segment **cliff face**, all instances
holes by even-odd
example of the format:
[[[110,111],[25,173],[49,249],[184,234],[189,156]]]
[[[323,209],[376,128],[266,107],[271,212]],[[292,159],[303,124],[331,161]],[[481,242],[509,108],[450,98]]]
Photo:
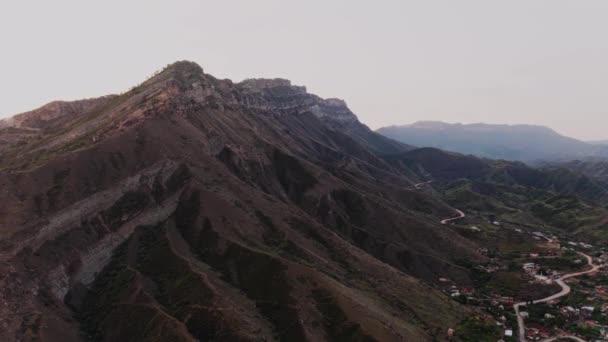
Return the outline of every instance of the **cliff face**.
[[[297,86],[293,86],[289,80],[279,79],[248,79],[236,85],[242,90],[245,95],[245,99],[238,102],[241,105],[279,112],[284,111],[292,114],[297,113],[301,114],[309,112],[320,118],[326,118],[347,124],[353,124],[358,122],[357,118],[349,109],[344,101],[339,99],[323,99],[307,92],[305,87]]]
[[[192,62],[179,62],[124,94],[77,102],[52,104],[6,121],[0,135],[0,272],[0,340],[76,341],[81,340],[277,340],[422,341],[440,339],[469,312],[419,280],[432,281],[442,274],[467,283],[469,273],[454,262],[460,259],[481,260],[474,244],[438,224],[437,218],[451,215],[451,209],[440,200],[409,190],[417,175],[387,163],[383,155],[409,150],[406,146],[382,137],[362,125],[342,100],[320,98],[285,80],[247,80],[239,83],[213,78]]]

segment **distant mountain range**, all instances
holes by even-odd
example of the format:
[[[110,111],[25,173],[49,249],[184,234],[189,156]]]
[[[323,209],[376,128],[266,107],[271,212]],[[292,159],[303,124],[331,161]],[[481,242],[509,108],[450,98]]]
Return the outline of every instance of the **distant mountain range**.
[[[480,124],[453,124],[431,121],[422,121],[408,125],[383,127],[376,131],[381,134],[404,143],[422,147],[431,147],[488,158],[523,161],[527,162],[541,160],[567,160],[594,157],[603,158],[608,157],[608,146],[604,146],[601,142],[585,142],[561,135],[548,127],[529,125],[497,125],[478,123]]]

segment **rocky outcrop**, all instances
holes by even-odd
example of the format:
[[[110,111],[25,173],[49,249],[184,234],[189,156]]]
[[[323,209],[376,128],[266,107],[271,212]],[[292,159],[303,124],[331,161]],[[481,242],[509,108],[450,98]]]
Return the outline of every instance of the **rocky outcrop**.
[[[287,88],[302,93],[306,93],[306,87],[297,86],[293,86],[290,80],[278,78],[272,79],[266,79],[261,78],[257,79],[247,79],[239,83],[240,86],[253,92],[261,92],[265,90],[282,87]]]
[[[273,112],[283,112],[291,114],[313,113],[317,117],[331,119],[343,123],[353,123],[358,122],[356,116],[352,113],[343,100],[337,99],[323,99],[315,95],[308,93],[305,87],[297,86],[293,86],[290,81],[282,79],[248,79],[236,85],[244,90],[245,98],[238,102],[241,105]]]

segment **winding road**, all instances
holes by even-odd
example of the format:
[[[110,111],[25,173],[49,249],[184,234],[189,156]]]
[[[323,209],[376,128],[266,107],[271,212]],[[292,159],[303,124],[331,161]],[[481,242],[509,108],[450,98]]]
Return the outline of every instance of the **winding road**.
[[[457,212],[458,216],[453,217],[441,220],[440,222],[444,225],[455,220],[457,220],[466,217],[465,213],[460,210],[455,208],[450,208],[456,212]],[[419,189],[422,187],[421,186],[432,183],[434,181],[426,181],[424,182],[415,184],[411,187],[406,189],[409,190],[415,189]]]
[[[458,213],[458,216],[453,217],[442,220],[439,222],[444,225],[455,220],[463,218],[466,216],[465,213],[458,209],[452,208],[454,210]]]
[[[606,265],[595,265],[591,256],[588,255],[581,252],[576,252],[585,257],[587,260],[588,265],[592,266],[590,270],[566,274],[555,281],[561,287],[561,291],[553,295],[540,299],[532,301],[532,304],[537,304],[549,302],[549,301],[560,298],[567,295],[571,292],[570,286],[565,283],[564,280],[595,272]],[[525,323],[523,318],[520,314],[520,308],[527,305],[526,301],[514,304],[515,315],[516,314],[518,325],[518,334],[520,342],[526,342],[525,333]],[[569,338],[578,341],[586,342],[585,341],[575,336],[560,336],[547,339],[541,342],[547,342],[554,341],[560,338]]]
[[[592,257],[581,252],[577,252],[578,254],[583,256],[587,260],[587,264],[592,268],[588,270],[566,274],[555,281],[561,287],[561,291],[552,295],[541,299],[533,300],[530,304],[536,304],[545,303],[562,297],[568,295],[571,291],[570,286],[565,283],[566,279],[577,277],[579,276],[596,272],[603,267],[608,266],[608,264],[600,265],[594,264]],[[520,342],[526,342],[525,333],[525,323],[523,318],[520,314],[520,308],[528,304],[525,302],[521,302],[513,305],[517,319],[518,325],[518,334]],[[579,342],[586,342],[585,340],[573,335],[561,335],[546,339],[540,342],[549,342],[556,341],[560,339],[570,339]],[[459,214],[457,216],[441,220],[441,224],[445,225],[451,222],[466,217],[465,213],[458,209],[451,208]],[[414,188],[418,188],[418,186],[426,183],[415,184]],[[545,237],[549,242],[553,241],[546,237]]]
[[[426,181],[424,182],[418,183],[411,186],[412,187],[404,188],[406,190],[418,190],[424,185],[432,183],[434,181]]]

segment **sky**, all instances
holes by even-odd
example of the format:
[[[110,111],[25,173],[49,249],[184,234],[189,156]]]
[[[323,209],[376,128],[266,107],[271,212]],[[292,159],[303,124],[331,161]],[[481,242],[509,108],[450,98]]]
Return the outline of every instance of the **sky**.
[[[171,0],[107,0],[103,1],[63,0],[46,1],[22,0],[18,1],[0,0],[0,118],[33,109],[53,100],[72,100],[122,92],[139,83],[169,63],[179,60],[195,60],[208,74],[237,81],[254,77],[283,77],[323,97],[344,98],[362,122],[375,129],[385,125],[410,123],[421,120],[472,123],[540,124],[552,127],[560,133],[584,140],[608,139],[608,0],[381,0],[369,1],[313,0],[303,1],[281,0]]]

